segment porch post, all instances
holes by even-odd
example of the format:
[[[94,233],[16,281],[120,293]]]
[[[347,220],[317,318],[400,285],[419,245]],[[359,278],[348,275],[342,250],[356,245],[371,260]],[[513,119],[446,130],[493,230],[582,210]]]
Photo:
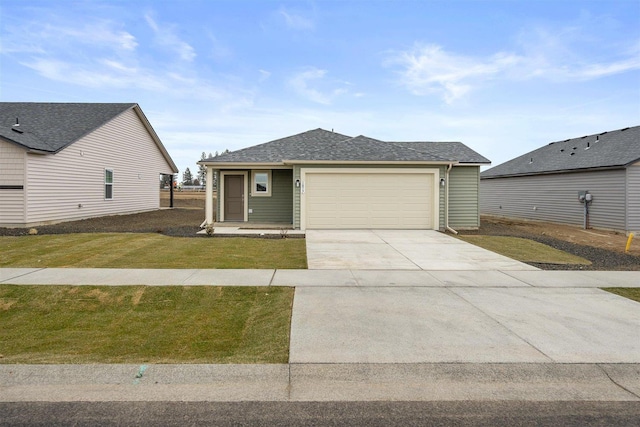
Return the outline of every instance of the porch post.
[[[170,206],[168,207],[173,208],[174,206],[174,188],[173,184],[174,180],[174,175],[172,174],[168,176],[170,176],[171,177],[170,182],[170,200],[169,202]]]
[[[207,225],[212,225],[214,221],[213,218],[213,170],[210,166],[206,166],[206,193],[205,214],[206,216],[205,221]]]

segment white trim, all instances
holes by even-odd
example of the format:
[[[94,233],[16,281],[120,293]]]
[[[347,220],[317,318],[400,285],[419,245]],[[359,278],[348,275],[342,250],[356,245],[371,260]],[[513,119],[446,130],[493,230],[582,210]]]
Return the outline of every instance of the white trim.
[[[210,225],[214,224],[213,211],[213,178],[214,170],[209,166],[207,166],[205,179],[206,183],[205,218],[205,224]]]
[[[272,188],[272,174],[271,170],[264,169],[266,170],[251,170],[251,184],[250,195],[253,197],[271,197],[272,193],[271,186]],[[267,175],[267,192],[259,192],[255,191],[256,185],[255,176],[259,173],[263,173]]]
[[[104,168],[103,180],[103,184],[104,200],[113,200],[114,198],[114,170],[110,168]],[[111,185],[111,197],[107,197],[107,190],[106,192],[107,185]],[[107,172],[111,172],[111,182],[107,184]]]
[[[248,171],[231,171],[227,172],[223,171],[220,171],[220,180],[218,189],[219,191],[220,203],[219,222],[225,222],[224,213],[224,203],[225,199],[224,191],[225,177],[228,175],[242,175],[244,178],[244,217],[243,221],[246,222],[248,221],[248,201],[249,197],[248,176]]]
[[[336,174],[341,173],[358,174],[367,174],[371,173],[382,174],[433,174],[433,229],[439,230],[440,226],[439,214],[440,188],[439,168],[401,168],[397,169],[393,168],[300,168],[301,181],[300,208],[300,230],[306,231],[306,208],[305,183],[307,174]]]

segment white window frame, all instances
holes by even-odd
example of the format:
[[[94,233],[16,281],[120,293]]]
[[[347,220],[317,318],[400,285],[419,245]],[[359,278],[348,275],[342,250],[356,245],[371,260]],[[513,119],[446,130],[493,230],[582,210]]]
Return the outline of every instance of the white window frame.
[[[111,169],[105,168],[104,173],[104,199],[107,200],[113,200],[113,189],[114,177],[114,173],[113,169]],[[111,177],[111,182],[107,182],[107,173],[109,173],[110,171]],[[108,196],[107,192],[107,188],[110,188],[110,197],[106,197]]]
[[[272,187],[272,170],[253,170],[251,176],[252,177],[251,182],[251,196],[256,197],[270,197],[272,193],[271,187]],[[257,186],[256,175],[259,174],[266,174],[267,178],[266,186],[268,190],[264,191],[257,191],[256,186]]]

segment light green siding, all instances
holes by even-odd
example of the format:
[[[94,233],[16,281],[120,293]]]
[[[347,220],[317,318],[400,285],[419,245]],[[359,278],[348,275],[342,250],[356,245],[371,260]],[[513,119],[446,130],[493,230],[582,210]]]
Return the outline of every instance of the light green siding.
[[[473,229],[478,228],[480,224],[479,213],[479,166],[456,166],[451,169],[449,176],[449,226],[455,229]]]
[[[248,217],[249,222],[260,223],[286,223],[291,224],[293,221],[293,199],[292,195],[293,187],[293,175],[292,170],[273,169],[272,172],[272,181],[271,196],[266,197],[262,196],[249,196],[248,206],[250,210]],[[251,179],[251,173],[248,178]]]

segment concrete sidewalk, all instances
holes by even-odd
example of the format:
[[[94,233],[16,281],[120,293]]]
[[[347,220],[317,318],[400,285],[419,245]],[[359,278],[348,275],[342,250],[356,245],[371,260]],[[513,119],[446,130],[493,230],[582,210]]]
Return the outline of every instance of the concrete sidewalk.
[[[92,268],[0,268],[0,284],[46,285],[145,285],[156,286],[171,285],[210,286],[271,286],[322,287],[522,287],[563,288],[640,287],[640,271],[494,271],[490,270],[470,271],[372,270],[324,270],[226,269],[124,269]]]

